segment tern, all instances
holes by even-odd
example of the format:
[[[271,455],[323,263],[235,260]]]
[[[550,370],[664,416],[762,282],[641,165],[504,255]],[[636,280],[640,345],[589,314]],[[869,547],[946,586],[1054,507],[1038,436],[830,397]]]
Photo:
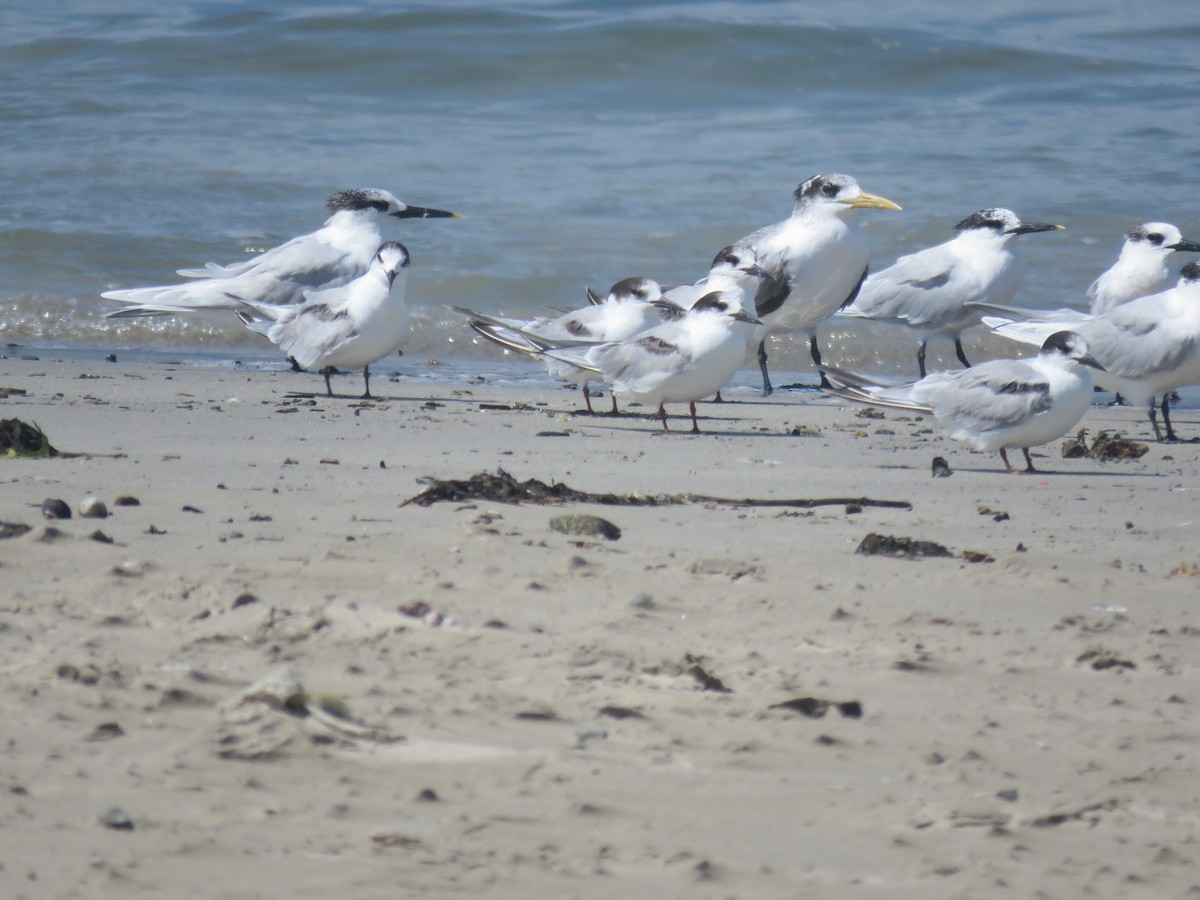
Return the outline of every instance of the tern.
[[[239,308],[239,303],[284,308],[302,302],[307,291],[337,287],[358,278],[368,269],[383,239],[380,225],[394,218],[463,218],[457,213],[405,204],[387,191],[376,189],[353,189],[332,194],[326,205],[330,215],[321,229],[294,239],[245,261],[224,267],[211,263],[200,269],[180,269],[178,273],[189,280],[181,284],[104,292],[100,296],[132,305],[107,314],[111,318],[169,315],[190,311]]]
[[[1059,331],[1046,338],[1037,357],[1023,360],[1005,359],[991,360],[961,371],[935,372],[914,383],[888,385],[851,373],[825,368],[833,387],[829,391],[845,399],[932,414],[949,436],[981,451],[999,451],[1008,473],[1018,472],[1008,461],[1007,449],[1021,448],[1027,464],[1025,472],[1035,472],[1028,448],[1054,441],[1076,426],[1088,408],[1093,389],[1089,368],[1099,368],[1084,339],[1069,331]]]
[[[856,211],[863,208],[900,210],[891,200],[863,192],[855,178],[840,174],[823,174],[806,180],[794,192],[794,209],[789,219],[760,229],[738,240],[734,246],[750,248],[758,262],[773,278],[759,285],[752,312],[764,323],[755,331],[764,397],[772,393],[767,364],[766,339],[773,334],[796,333],[808,335],[813,360],[819,367],[820,357],[815,328],[842,307],[852,302],[868,272],[868,250],[865,236],[854,220]]]
[[[1087,341],[1095,358],[1105,370],[1094,379],[1102,389],[1118,392],[1135,404],[1148,403],[1148,416],[1157,440],[1165,440],[1158,426],[1154,398],[1162,394],[1161,405],[1167,442],[1179,441],[1171,425],[1169,411],[1169,393],[1177,388],[1200,383],[1200,263],[1192,262],[1182,268],[1177,284],[1166,291],[1132,300],[1097,316],[1080,316],[1068,326]],[[1064,326],[1061,320],[1015,320],[1007,315],[1010,311],[1002,307],[996,310],[983,309],[1000,315],[984,316],[983,323],[999,335],[1025,343],[1039,343],[1047,333]]]
[[[1062,230],[1061,225],[1022,222],[1010,209],[992,208],[978,211],[958,223],[954,239],[898,259],[892,266],[867,278],[854,303],[840,312],[841,316],[887,322],[906,326],[920,333],[917,361],[921,378],[926,377],[926,346],[929,338],[936,335],[952,336],[957,357],[964,367],[970,367],[961,343],[961,332],[979,323],[980,313],[966,304],[973,302],[1008,304],[1016,294],[1023,278],[1024,263],[1015,241],[1022,234]]]
[[[692,420],[692,433],[699,433],[695,404],[697,400],[714,394],[726,384],[745,359],[746,338],[741,328],[762,323],[741,309],[736,295],[728,296],[722,292],[712,292],[698,300],[674,319],[624,341],[585,347],[544,347],[543,355],[596,373],[618,393],[630,399],[657,406],[664,432],[670,433],[665,408],[665,402],[688,402]],[[675,305],[665,300],[658,303],[669,308]]]
[[[1135,227],[1126,233],[1125,240],[1118,258],[1114,264],[1093,282],[1087,292],[1092,315],[1101,315],[1116,307],[1141,297],[1159,293],[1170,288],[1175,279],[1168,267],[1168,261],[1174,252],[1200,252],[1200,244],[1184,239],[1179,229],[1172,224],[1161,222],[1148,222]]]
[[[369,399],[369,364],[399,349],[409,336],[410,316],[404,297],[410,258],[406,248],[398,242],[390,241],[380,245],[365,274],[347,284],[324,290],[308,292],[301,303],[283,308],[244,298],[237,299],[237,312],[249,328],[265,335],[306,369],[320,369],[324,377],[328,396],[333,397],[329,376],[335,366],[362,367],[364,383],[363,399]]]
[[[653,304],[662,297],[661,286],[650,278],[630,277],[614,283],[605,299],[554,318],[539,318],[528,320],[494,316],[463,307],[449,307],[468,318],[471,328],[483,337],[508,349],[543,361],[551,375],[581,385],[588,413],[594,414],[588,381],[599,380],[595,372],[543,356],[545,340],[560,345],[589,345],[624,340],[661,323],[660,309]],[[614,395],[612,413],[617,414],[616,399]]]

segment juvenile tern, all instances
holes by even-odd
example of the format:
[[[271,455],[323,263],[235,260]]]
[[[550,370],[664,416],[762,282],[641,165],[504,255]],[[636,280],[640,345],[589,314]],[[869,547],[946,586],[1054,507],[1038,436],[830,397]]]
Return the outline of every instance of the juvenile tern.
[[[827,368],[833,393],[849,400],[932,414],[949,436],[983,452],[998,450],[1009,474],[1015,472],[1005,450],[1020,447],[1028,464],[1024,472],[1035,472],[1028,448],[1055,440],[1075,426],[1086,412],[1092,395],[1092,380],[1088,370],[1097,366],[1085,340],[1070,331],[1059,331],[1047,337],[1037,357],[1024,360],[996,359],[963,370],[930,373],[918,382],[890,386],[854,374]]]
[[[759,325],[759,321],[739,308],[737,298],[720,292],[713,292],[701,298],[674,321],[667,322],[627,340],[590,347],[545,347],[543,353],[548,357],[595,372],[618,393],[630,399],[657,406],[664,433],[669,431],[665,402],[688,402],[693,424],[692,433],[699,433],[695,402],[720,390],[735,373],[745,358],[746,338],[739,330],[746,325]],[[662,305],[673,306],[669,301],[659,301]]]
[[[975,301],[1007,305],[1015,295],[1023,278],[1024,263],[1015,241],[1022,234],[1061,230],[1061,225],[1022,222],[1010,209],[993,208],[981,210],[958,222],[953,240],[899,258],[892,266],[867,278],[854,303],[842,310],[838,315],[904,325],[920,334],[917,358],[921,378],[926,377],[926,347],[929,337],[943,335],[953,338],[956,355],[965,368],[970,366],[961,344],[961,332],[979,322],[980,313],[966,304]]]
[[[553,318],[519,319],[493,316],[463,307],[449,307],[454,311],[466,316],[472,329],[483,337],[508,349],[543,361],[551,375],[581,385],[588,413],[594,413],[590,398],[589,381],[598,380],[597,373],[542,355],[545,340],[559,345],[592,344],[624,340],[661,323],[660,311],[653,303],[662,297],[660,285],[649,278],[631,277],[615,283],[604,300]],[[617,412],[615,395],[611,412]]]
[[[393,219],[420,218],[462,218],[457,213],[405,204],[387,191],[376,189],[353,189],[332,194],[326,205],[330,215],[321,229],[294,239],[243,262],[222,266],[211,263],[200,269],[182,269],[177,273],[191,280],[181,284],[104,292],[100,296],[132,305],[108,314],[110,318],[168,315],[206,309],[236,309],[239,302],[282,308],[302,302],[306,291],[338,287],[364,274],[383,240],[381,225]]]
[[[237,300],[237,312],[249,328],[265,335],[306,369],[321,369],[329,396],[333,396],[329,377],[334,366],[363,367],[364,399],[369,399],[369,364],[399,349],[409,335],[410,315],[404,298],[410,257],[404,245],[391,241],[380,245],[365,273],[347,284],[325,290],[308,292],[301,303],[284,308],[244,298]]]
[[[900,210],[894,202],[862,191],[855,178],[841,174],[823,174],[806,180],[794,192],[794,209],[789,219],[760,229],[740,239],[733,246],[751,248],[758,263],[774,278],[761,284],[757,290],[753,312],[763,323],[755,332],[764,396],[772,394],[767,364],[766,340],[770,335],[788,333],[807,334],[813,361],[820,366],[820,355],[815,328],[838,309],[853,301],[868,271],[868,250],[865,236],[854,220],[856,210],[866,208]]]
[[[1118,392],[1135,404],[1148,403],[1148,416],[1157,440],[1163,440],[1157,421],[1154,396],[1163,395],[1161,407],[1168,442],[1179,441],[1170,422],[1168,394],[1177,388],[1200,383],[1200,263],[1193,262],[1183,266],[1177,285],[1165,291],[1130,301],[1097,316],[1082,316],[1068,326],[1087,341],[1095,358],[1105,371],[1096,374],[1096,383],[1103,389]],[[1047,333],[1064,326],[1061,321],[1015,320],[1005,315],[1007,309],[1000,307],[995,316],[986,316],[982,321],[998,335],[1025,343],[1037,344]]]

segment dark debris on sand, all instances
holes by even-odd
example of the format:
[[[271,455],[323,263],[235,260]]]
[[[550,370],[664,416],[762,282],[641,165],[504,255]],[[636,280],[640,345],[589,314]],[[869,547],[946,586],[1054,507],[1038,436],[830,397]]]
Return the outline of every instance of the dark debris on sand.
[[[511,503],[536,503],[545,504],[581,502],[609,505],[647,507],[692,504],[713,504],[735,506],[811,508],[830,505],[911,509],[912,505],[907,501],[877,500],[866,498],[840,498],[769,500],[759,499],[732,499],[693,494],[674,494],[656,495],[595,493],[577,490],[561,483],[548,484],[533,478],[520,482],[501,468],[494,473],[483,472],[466,479],[443,480],[430,477],[418,479],[425,489],[401,504],[405,506],[411,504],[426,507],[438,502],[461,502],[476,500]]]
[[[0,456],[27,458],[38,458],[55,457],[59,455],[59,451],[51,445],[47,436],[37,425],[30,425],[17,418],[0,420]]]

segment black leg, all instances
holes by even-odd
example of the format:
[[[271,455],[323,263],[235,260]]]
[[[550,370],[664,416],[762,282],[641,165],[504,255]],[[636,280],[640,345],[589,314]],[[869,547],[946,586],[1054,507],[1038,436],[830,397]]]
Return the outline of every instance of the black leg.
[[[769,396],[774,392],[769,378],[767,362],[768,357],[765,346],[765,338],[759,343],[758,354],[758,360],[763,379],[763,383],[762,396]]]
[[[965,353],[962,346],[960,337],[956,336],[954,340],[956,355],[965,368],[970,368],[971,366],[965,355]]]
[[[1161,401],[1161,409],[1166,432],[1166,440],[1169,442],[1175,442],[1179,440],[1173,430],[1169,416],[1169,394],[1163,394]]]
[[[697,434],[701,433],[698,426],[695,401],[691,401],[689,405],[693,424],[692,433]]]
[[[920,377],[923,378],[926,376],[926,348],[927,342],[926,340],[922,340],[919,346],[917,357],[919,368]]]
[[[1023,453],[1027,464],[1025,471],[1027,473],[1034,473],[1037,471],[1033,465],[1029,449],[1027,448],[1022,448]]]
[[[327,389],[327,396],[332,397],[333,395],[330,382],[330,375],[333,370],[331,366],[328,366],[322,369]]]
[[[614,393],[610,389],[611,402],[612,406],[611,411],[611,415],[615,416],[619,414],[616,397]]]
[[[369,389],[369,365],[363,367],[364,389],[364,393],[361,399],[373,399]]]
[[[582,388],[587,410],[589,414],[594,414],[594,411],[590,401],[590,391],[587,382],[585,381]]]
[[[669,433],[670,431],[667,422],[667,415],[664,404],[660,403],[658,414],[662,424],[664,433]]]
[[[1148,416],[1157,441],[1161,443],[1163,439],[1158,424],[1157,419],[1156,402],[1154,397],[1151,397],[1148,409]]]
[[[822,360],[816,335],[815,334],[810,337],[810,354],[820,376],[819,388],[826,389],[833,388],[821,367]]]

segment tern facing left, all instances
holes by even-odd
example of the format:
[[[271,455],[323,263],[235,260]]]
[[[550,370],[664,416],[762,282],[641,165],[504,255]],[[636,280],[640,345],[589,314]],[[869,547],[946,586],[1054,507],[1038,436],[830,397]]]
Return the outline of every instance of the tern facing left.
[[[306,292],[340,286],[364,274],[384,239],[381,226],[397,218],[462,218],[458,214],[442,210],[406,205],[386,190],[356,189],[334,193],[327,202],[329,216],[321,229],[295,238],[246,261],[226,266],[209,263],[204,268],[179,270],[179,274],[190,280],[180,284],[104,292],[100,296],[132,305],[107,314],[109,318],[170,315],[201,310],[236,310],[236,299],[281,308],[302,302]]]
[[[917,358],[921,378],[926,376],[925,356],[928,338],[937,335],[953,337],[957,358],[966,367],[970,366],[961,344],[961,332],[980,321],[980,312],[965,305],[972,302],[1008,304],[1015,295],[1023,279],[1024,263],[1015,241],[1022,234],[1061,230],[1061,225],[1022,222],[1011,210],[998,208],[977,211],[956,225],[957,236],[950,241],[900,258],[892,266],[867,278],[855,302],[839,315],[904,325],[920,334]]]
[[[1088,368],[1100,368],[1089,352],[1087,342],[1071,331],[1058,331],[1047,338],[1038,355],[1030,359],[994,359],[964,370],[931,373],[918,382],[888,386],[848,372],[826,369],[834,388],[831,392],[850,400],[933,414],[948,436],[981,451],[999,451],[1008,473],[1017,472],[1009,462],[1006,449],[1020,448],[1026,457],[1026,473],[1035,471],[1028,449],[1058,439],[1077,425],[1091,402],[1093,387]]]
[[[670,432],[665,409],[665,402],[688,402],[692,421],[692,433],[699,433],[695,404],[697,400],[713,395],[727,383],[743,362],[746,352],[746,337],[742,328],[762,323],[740,309],[737,296],[714,292],[701,298],[676,320],[662,324],[625,341],[598,345],[594,347],[545,347],[543,355],[595,372],[624,398],[657,406],[664,432]],[[668,301],[659,301],[666,306],[674,306]]]
[[[863,192],[855,178],[841,174],[825,174],[808,179],[794,191],[794,207],[790,218],[755,231],[736,242],[734,246],[750,248],[756,260],[774,279],[761,283],[756,292],[754,313],[764,324],[755,331],[764,396],[772,394],[767,365],[766,339],[774,334],[793,333],[808,335],[813,363],[821,364],[815,329],[840,308],[852,302],[868,272],[868,249],[865,236],[854,220],[858,208],[900,210],[891,200]]]
[[[409,335],[410,315],[405,299],[405,289],[410,258],[404,245],[393,241],[380,246],[365,274],[343,286],[308,293],[302,303],[282,309],[248,299],[238,299],[238,312],[249,328],[265,335],[306,369],[321,369],[329,396],[333,396],[329,377],[334,366],[363,367],[364,399],[369,399],[369,364],[399,349]]]

